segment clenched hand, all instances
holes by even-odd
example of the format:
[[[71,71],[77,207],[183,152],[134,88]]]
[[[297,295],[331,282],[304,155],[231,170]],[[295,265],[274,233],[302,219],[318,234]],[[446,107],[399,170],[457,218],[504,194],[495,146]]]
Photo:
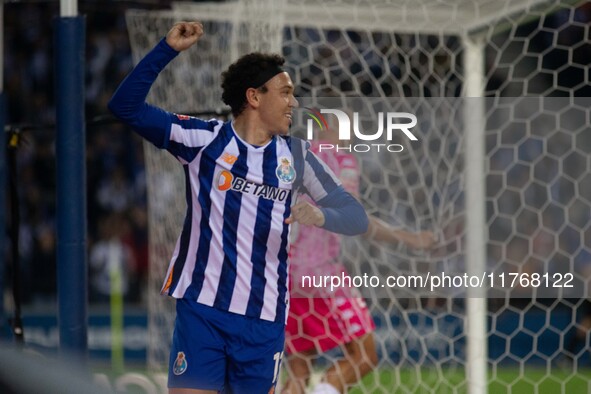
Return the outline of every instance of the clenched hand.
[[[311,225],[320,227],[324,225],[325,221],[324,215],[320,209],[306,201],[302,201],[295,204],[291,209],[291,215],[285,221],[285,223],[290,224],[297,222],[304,225]]]
[[[196,43],[204,33],[202,22],[176,22],[166,35],[166,43],[175,50],[180,52],[187,49]]]

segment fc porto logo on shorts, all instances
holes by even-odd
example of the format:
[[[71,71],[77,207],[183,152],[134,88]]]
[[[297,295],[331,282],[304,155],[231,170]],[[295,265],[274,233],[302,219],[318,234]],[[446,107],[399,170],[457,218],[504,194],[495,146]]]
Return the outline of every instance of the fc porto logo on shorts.
[[[177,357],[174,363],[173,369],[173,373],[176,375],[180,375],[184,373],[187,369],[188,365],[184,352],[178,352]]]
[[[281,157],[279,160],[279,164],[276,170],[276,175],[278,179],[284,183],[292,184],[296,177],[296,173],[295,170],[291,164],[289,158],[285,157]]]

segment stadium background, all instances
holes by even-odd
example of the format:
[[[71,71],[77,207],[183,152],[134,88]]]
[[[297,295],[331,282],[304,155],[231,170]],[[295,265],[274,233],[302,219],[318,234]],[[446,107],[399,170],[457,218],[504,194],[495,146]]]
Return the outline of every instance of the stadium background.
[[[55,159],[54,155],[55,119],[52,20],[58,13],[59,3],[36,1],[4,4],[4,73],[7,102],[6,119],[9,133],[16,132],[22,137],[16,153],[20,223],[19,230],[19,265],[26,345],[38,350],[53,352],[57,348],[55,260]],[[80,2],[80,11],[87,19],[86,65],[87,175],[89,254],[90,262],[94,253],[100,257],[101,241],[115,235],[128,258],[126,305],[126,326],[138,335],[126,335],[126,339],[146,337],[145,324],[146,291],[155,291],[146,286],[147,262],[146,196],[145,171],[141,140],[117,123],[105,122],[106,104],[116,86],[133,65],[125,20],[125,10],[129,8],[162,9],[167,2],[107,2]],[[90,347],[92,361],[108,362],[111,356],[109,338],[103,327],[108,327],[108,294],[101,290],[100,266],[93,269],[91,262],[90,273]],[[576,96],[590,97],[588,77],[577,72],[565,72],[566,86],[581,86]],[[141,366],[146,354],[140,339],[126,344],[126,362]],[[529,354],[532,345],[531,335],[514,336],[512,345],[516,356]],[[567,325],[578,311],[566,306],[550,317],[556,326]],[[532,331],[548,322],[544,311],[533,309],[526,315]],[[555,354],[564,344],[554,339],[544,340],[543,335],[536,339],[544,344],[547,354]],[[547,50],[548,44],[541,36],[532,38],[531,47],[540,54]],[[591,7],[583,6],[576,12],[581,21],[591,21]],[[461,327],[451,316],[448,323],[450,337],[456,337]],[[511,332],[512,315],[499,318],[501,325]],[[567,31],[562,37],[573,44],[580,42],[580,37]],[[6,280],[6,311],[12,312],[10,301],[10,281]],[[557,52],[552,58],[558,68],[567,61]],[[588,355],[584,354],[579,360],[580,366],[591,366]],[[591,48],[588,43],[579,56],[591,58]],[[9,264],[4,278],[12,278],[13,265]],[[504,84],[500,76],[489,80],[489,84]],[[434,345],[427,352],[450,352]],[[495,338],[491,338],[490,349],[496,349]],[[390,357],[397,359],[396,349],[392,348]],[[588,337],[582,346],[590,347]],[[9,336],[4,326],[2,335]],[[562,15],[555,15],[557,24]],[[527,26],[522,33],[527,36]],[[425,318],[417,314],[416,319]]]

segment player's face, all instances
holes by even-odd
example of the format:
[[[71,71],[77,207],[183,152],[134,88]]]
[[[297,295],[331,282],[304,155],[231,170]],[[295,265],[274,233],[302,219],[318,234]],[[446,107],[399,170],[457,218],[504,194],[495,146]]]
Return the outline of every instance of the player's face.
[[[269,132],[273,134],[279,134],[284,135],[288,133],[292,120],[292,112],[293,108],[297,108],[299,105],[293,94],[294,92],[294,87],[288,72],[282,72],[273,77],[265,85],[268,91],[261,95],[261,104],[259,108],[262,121]]]

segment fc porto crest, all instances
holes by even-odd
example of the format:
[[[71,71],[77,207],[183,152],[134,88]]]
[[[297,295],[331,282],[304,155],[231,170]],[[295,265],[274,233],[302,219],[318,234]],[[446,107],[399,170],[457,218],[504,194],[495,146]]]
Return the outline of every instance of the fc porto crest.
[[[187,369],[188,365],[184,352],[178,352],[177,357],[174,363],[173,369],[173,373],[176,375],[180,375],[184,373]]]
[[[296,172],[291,163],[290,159],[286,157],[281,157],[279,160],[279,164],[276,169],[276,176],[281,182],[291,184],[295,180],[296,176]]]

